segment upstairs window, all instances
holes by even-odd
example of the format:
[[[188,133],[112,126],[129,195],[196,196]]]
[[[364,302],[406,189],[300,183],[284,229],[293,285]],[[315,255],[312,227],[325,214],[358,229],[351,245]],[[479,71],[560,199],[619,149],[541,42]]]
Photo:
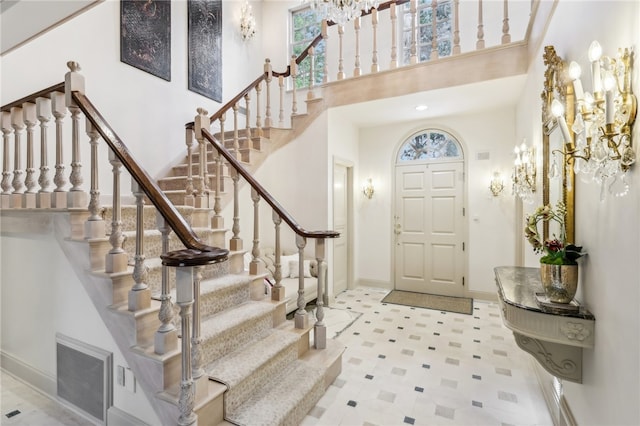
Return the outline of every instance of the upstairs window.
[[[418,0],[417,5],[417,28],[416,51],[418,62],[428,61],[431,57],[433,34],[433,9],[431,0]],[[453,13],[451,0],[441,0],[437,2],[436,13],[436,37],[438,56],[441,57],[451,56],[453,43],[452,27]],[[412,32],[412,15],[410,11],[410,3],[408,2],[403,5],[402,34],[402,42],[403,64],[410,64]]]
[[[291,21],[292,21],[290,38],[291,54],[298,57],[321,32],[321,21],[314,10],[309,7],[305,7],[291,11]],[[321,84],[323,81],[323,74],[325,63],[325,41],[323,40],[318,43],[314,50],[315,61],[314,64],[314,84]],[[305,88],[309,86],[310,70],[310,60],[308,56],[298,66],[298,75],[296,81],[296,88]]]
[[[444,131],[436,129],[428,129],[415,134],[405,141],[398,153],[397,163],[413,161],[432,161],[455,160],[461,160],[463,156],[460,143],[450,134]]]

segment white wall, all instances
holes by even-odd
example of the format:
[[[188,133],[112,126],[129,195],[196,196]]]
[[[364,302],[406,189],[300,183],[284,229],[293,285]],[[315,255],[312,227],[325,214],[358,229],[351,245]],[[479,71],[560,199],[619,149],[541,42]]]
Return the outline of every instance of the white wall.
[[[595,348],[583,350],[583,384],[564,383],[565,395],[578,424],[591,425],[636,425],[640,423],[640,332],[640,292],[638,284],[640,252],[638,242],[640,238],[639,212],[640,195],[637,163],[630,173],[631,192],[624,198],[607,197],[604,202],[599,202],[599,187],[594,184],[586,184],[576,178],[576,243],[585,247],[589,254],[581,261],[578,299],[596,316]],[[557,53],[566,61],[576,60],[583,69],[583,84],[586,91],[591,91],[590,77],[587,50],[592,40],[598,39],[605,55],[615,56],[618,48],[633,47],[637,50],[640,43],[640,4],[636,1],[596,1],[584,2],[560,1],[542,45],[554,45]],[[518,104],[517,125],[518,133],[524,135],[539,135],[541,123],[539,110],[544,68],[541,49],[531,67],[526,92]],[[632,85],[637,97],[640,86],[640,74],[636,54]],[[526,263],[530,266],[537,266],[537,257],[531,254],[529,245],[525,243]],[[636,120],[633,137],[636,153],[640,131]],[[525,205],[525,214],[536,207]]]
[[[364,129],[360,130],[359,172],[362,178],[370,176],[376,181],[376,193],[373,199],[362,204],[357,212],[358,232],[357,236],[358,254],[356,275],[362,282],[378,282],[392,287],[394,270],[392,234],[394,162],[400,144],[415,132],[427,128],[440,128],[458,137],[463,146],[466,163],[466,225],[468,229],[466,282],[470,291],[495,294],[493,267],[501,265],[512,265],[515,260],[512,248],[515,244],[514,227],[514,199],[509,194],[508,187],[500,197],[493,197],[488,188],[492,170],[499,170],[508,178],[512,160],[511,155],[515,134],[513,123],[515,117],[512,109],[504,108],[472,115],[440,117],[432,120],[414,121]],[[489,152],[490,160],[477,160],[478,152]]]

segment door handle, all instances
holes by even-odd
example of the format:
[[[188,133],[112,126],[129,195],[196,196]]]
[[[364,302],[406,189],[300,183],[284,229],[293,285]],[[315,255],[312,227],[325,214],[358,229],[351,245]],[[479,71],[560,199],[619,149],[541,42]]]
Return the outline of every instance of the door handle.
[[[397,223],[396,222],[394,231],[396,235],[397,235],[401,234],[402,230],[401,232],[401,224]]]

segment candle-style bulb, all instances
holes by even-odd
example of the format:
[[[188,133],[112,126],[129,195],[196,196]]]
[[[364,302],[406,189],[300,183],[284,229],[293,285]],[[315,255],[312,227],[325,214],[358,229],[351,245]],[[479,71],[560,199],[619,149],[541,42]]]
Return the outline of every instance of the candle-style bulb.
[[[589,60],[592,62],[598,61],[601,57],[602,53],[602,48],[598,41],[594,40],[591,44],[588,51]]]
[[[576,80],[580,78],[581,76],[581,69],[580,65],[576,62],[572,61],[569,66],[569,75],[572,80]]]
[[[556,117],[558,117],[562,116],[564,112],[564,108],[562,104],[556,99],[552,100],[551,109],[552,114]]]

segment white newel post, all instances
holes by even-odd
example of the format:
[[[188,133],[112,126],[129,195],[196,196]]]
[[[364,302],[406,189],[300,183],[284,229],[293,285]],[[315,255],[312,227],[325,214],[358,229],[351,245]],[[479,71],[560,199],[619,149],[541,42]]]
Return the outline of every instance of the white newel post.
[[[113,182],[112,220],[109,241],[112,247],[105,257],[105,273],[112,273],[123,272],[127,270],[128,257],[122,246],[126,237],[122,232],[121,210],[120,189],[120,176],[122,164],[112,150],[109,150],[109,161],[112,166]]]
[[[275,284],[271,291],[271,299],[274,301],[280,301],[284,300],[285,294],[285,289],[281,282],[282,278],[282,273],[280,253],[281,252],[280,233],[280,227],[282,222],[281,218],[275,210],[273,210],[272,214],[275,230],[275,249],[274,272],[274,276]]]
[[[201,345],[202,341],[201,337],[200,308],[200,290],[204,266],[194,266],[193,293],[194,301],[193,305],[192,324],[191,347],[192,351],[191,355],[192,365],[192,372],[193,380],[196,381],[204,375],[204,371],[202,367]]]
[[[91,151],[91,162],[90,166],[91,178],[91,183],[89,207],[88,207],[90,215],[85,224],[85,234],[86,238],[102,238],[105,234],[105,223],[103,217],[101,216],[100,195],[98,180],[98,148],[99,134],[97,130],[87,118],[86,121],[86,132],[90,139]]]
[[[314,329],[314,345],[316,349],[326,349],[326,326],[324,323],[324,291],[326,283],[326,268],[325,257],[326,239],[322,238],[318,238],[316,241],[315,253],[316,251],[317,269],[318,273],[317,282],[316,318],[317,320]]]
[[[76,208],[86,207],[87,203],[87,195],[81,187],[83,180],[81,171],[82,167],[80,156],[80,143],[79,120],[80,110],[76,105],[72,98],[72,92],[85,93],[85,84],[84,77],[79,72],[81,68],[77,62],[70,61],[66,63],[70,71],[65,74],[65,102],[67,107],[71,113],[72,125],[72,151],[71,172],[69,180],[72,186],[69,192],[69,207]]]
[[[7,209],[11,207],[11,192],[12,186],[11,182],[10,159],[10,148],[11,136],[13,132],[13,129],[11,125],[11,116],[10,112],[2,112],[1,121],[3,137],[3,161],[2,180],[1,184],[2,192],[0,196],[0,208]]]
[[[53,116],[55,117],[56,133],[56,158],[54,182],[56,186],[53,196],[52,207],[57,208],[67,208],[67,198],[66,187],[67,183],[65,175],[63,129],[64,121],[67,111],[65,100],[65,94],[57,92],[51,94]]]
[[[23,119],[22,108],[18,107],[13,107],[11,110],[12,126],[14,130],[14,163],[13,178],[12,182],[13,190],[11,198],[11,208],[23,208],[22,197],[25,190],[23,179],[24,172],[21,168],[22,159],[21,158],[21,137],[25,127]]]
[[[36,204],[38,208],[50,208],[52,204],[50,187],[51,183],[49,175],[48,154],[48,141],[47,134],[48,124],[51,119],[52,113],[52,104],[51,99],[40,97],[36,99],[36,107],[37,117],[40,123],[40,149],[41,155],[40,160],[40,174],[38,180],[40,189],[37,195]]]
[[[164,354],[173,351],[177,349],[177,331],[173,323],[174,311],[170,293],[169,272],[169,266],[162,264],[161,293],[160,299],[161,304],[158,316],[161,324],[154,337],[154,352],[157,354]],[[168,252],[169,246],[169,233],[172,231],[160,213],[156,213],[156,225],[162,236],[162,254],[164,255]]]
[[[295,328],[300,329],[306,329],[308,326],[308,315],[305,309],[304,286],[304,251],[306,244],[306,238],[296,235],[296,245],[298,249],[299,272],[298,283],[298,291],[297,306],[298,308],[294,316],[295,320]]]
[[[179,407],[180,415],[178,421],[178,425],[183,426],[188,426],[197,424],[197,417],[194,412],[195,398],[195,388],[192,374],[190,337],[191,335],[191,326],[192,306],[194,302],[194,274],[193,267],[176,267],[176,301],[180,308],[181,326],[181,343],[182,357],[181,380],[181,387],[179,401]]]
[[[27,143],[26,145],[27,149],[26,156],[27,160],[26,165],[26,171],[25,184],[26,188],[23,205],[24,208],[35,208],[36,206],[37,181],[36,176],[36,170],[34,166],[34,130],[37,123],[36,112],[36,108],[35,103],[25,102],[22,107],[24,122],[26,126]]]
[[[131,189],[136,201],[136,234],[133,276],[135,283],[129,292],[128,299],[128,310],[134,312],[140,310],[149,308],[151,300],[151,291],[146,282],[148,278],[148,268],[145,264],[144,243],[144,193],[138,183],[133,178],[131,184]]]

